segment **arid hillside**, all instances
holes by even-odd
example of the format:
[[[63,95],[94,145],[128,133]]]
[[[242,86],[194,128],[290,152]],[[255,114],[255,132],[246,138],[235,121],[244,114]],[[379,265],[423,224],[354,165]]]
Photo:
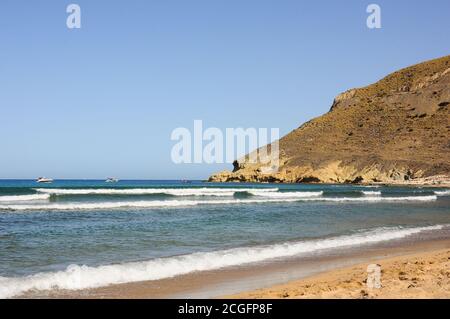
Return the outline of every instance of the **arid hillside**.
[[[450,55],[400,70],[367,87],[349,90],[336,97],[329,112],[304,124],[287,135],[280,140],[280,167],[277,172],[268,173],[258,164],[248,164],[244,158],[235,162],[233,172],[225,171],[211,176],[210,181],[230,182],[237,181],[295,183],[300,182],[335,183],[436,183],[449,181],[450,171]]]

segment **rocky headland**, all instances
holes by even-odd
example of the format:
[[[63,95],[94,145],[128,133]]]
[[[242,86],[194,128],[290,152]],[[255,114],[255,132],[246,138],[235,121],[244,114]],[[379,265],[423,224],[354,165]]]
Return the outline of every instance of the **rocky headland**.
[[[247,156],[234,162],[234,171],[226,171],[215,174],[208,179],[212,182],[262,182],[285,183],[309,183],[416,184],[450,186],[450,55],[441,58],[418,64],[395,72],[375,83],[366,87],[348,90],[335,98],[329,112],[304,124],[279,140],[280,166],[276,172],[267,172],[262,164],[249,163]]]

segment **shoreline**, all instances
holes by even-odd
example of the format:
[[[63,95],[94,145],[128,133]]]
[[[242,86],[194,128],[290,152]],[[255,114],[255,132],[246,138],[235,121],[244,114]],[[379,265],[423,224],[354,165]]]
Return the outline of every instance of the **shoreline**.
[[[225,185],[230,184],[240,184],[275,185],[279,184],[280,185],[334,185],[351,186],[374,187],[414,187],[437,188],[450,188],[450,179],[439,183],[415,181],[389,182],[382,182],[360,183],[325,183],[303,182],[299,183],[289,182],[274,182],[272,183],[256,181],[215,181],[203,180],[202,183],[217,184],[221,184]]]
[[[125,283],[90,289],[78,290],[58,290],[29,292],[14,298],[35,298],[92,299],[112,299],[123,298],[127,299],[156,298],[221,298],[222,296],[244,298],[259,298],[254,292],[263,289],[273,289],[282,285],[287,285],[295,283],[299,280],[306,280],[322,274],[331,273],[357,265],[366,265],[373,262],[406,255],[427,253],[439,250],[450,249],[450,240],[447,236],[424,240],[419,236],[408,240],[397,240],[377,244],[351,248],[340,251],[332,251],[325,254],[315,254],[311,256],[276,260],[209,271],[196,272],[174,277],[159,280]],[[264,298],[278,298],[273,296],[263,292]]]

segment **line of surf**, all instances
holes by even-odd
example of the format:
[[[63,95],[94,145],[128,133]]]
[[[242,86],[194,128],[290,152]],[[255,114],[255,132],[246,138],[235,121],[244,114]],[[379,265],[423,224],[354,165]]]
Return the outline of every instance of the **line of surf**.
[[[20,195],[4,196],[0,196],[0,202],[17,202],[32,201],[43,200],[47,200],[50,198],[50,194],[32,194],[30,195]]]
[[[160,208],[183,207],[202,205],[219,205],[242,204],[282,203],[293,202],[312,201],[335,202],[384,202],[427,201],[432,201],[437,200],[437,196],[431,195],[429,196],[390,197],[356,197],[334,198],[315,197],[309,198],[293,198],[261,199],[240,199],[218,200],[172,200],[134,201],[106,202],[91,202],[87,203],[83,202],[59,203],[39,204],[22,204],[0,205],[0,210],[13,210],[17,211],[36,210],[101,210],[105,209],[136,208]]]
[[[439,196],[450,196],[450,190],[445,190],[441,191],[434,191],[435,194]]]
[[[379,196],[381,195],[381,191],[361,191],[361,193],[365,196]]]
[[[279,188],[262,188],[258,189],[252,188],[144,188],[122,189],[67,189],[45,188],[34,189],[40,193],[59,195],[145,195],[164,194],[176,196],[232,196],[238,192],[247,192],[254,191],[260,193],[278,192]]]
[[[323,195],[323,191],[312,192],[304,192],[300,191],[296,192],[261,192],[258,190],[251,190],[253,191],[248,191],[248,193],[256,196],[260,196],[274,198],[300,198],[315,197]]]
[[[70,265],[64,271],[41,273],[23,277],[0,277],[0,298],[8,298],[20,295],[31,290],[42,290],[61,289],[76,290],[100,287],[116,284],[163,279],[177,276],[197,271],[203,271],[219,269],[227,267],[260,262],[276,258],[286,258],[328,249],[335,249],[380,242],[404,238],[422,232],[442,229],[446,225],[437,225],[433,226],[404,228],[400,227],[378,228],[372,230],[355,233],[351,235],[344,235],[330,238],[289,242],[263,246],[235,248],[211,252],[200,252],[186,255],[155,259],[144,261],[91,267],[84,265]]]

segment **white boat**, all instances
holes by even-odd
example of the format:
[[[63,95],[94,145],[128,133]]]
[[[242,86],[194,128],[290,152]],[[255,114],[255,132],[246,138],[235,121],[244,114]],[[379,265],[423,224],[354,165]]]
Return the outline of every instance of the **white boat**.
[[[117,183],[119,180],[115,178],[109,177],[108,177],[105,182],[108,183]]]
[[[38,183],[52,183],[53,181],[53,179],[43,177],[39,177],[36,181]]]

